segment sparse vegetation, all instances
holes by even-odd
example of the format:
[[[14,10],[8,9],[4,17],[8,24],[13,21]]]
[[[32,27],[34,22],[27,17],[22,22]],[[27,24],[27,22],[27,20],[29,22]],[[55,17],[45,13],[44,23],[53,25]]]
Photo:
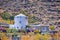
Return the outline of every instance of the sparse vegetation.
[[[0,16],[5,20],[9,20],[10,16],[8,12],[3,12],[5,13],[1,13]]]

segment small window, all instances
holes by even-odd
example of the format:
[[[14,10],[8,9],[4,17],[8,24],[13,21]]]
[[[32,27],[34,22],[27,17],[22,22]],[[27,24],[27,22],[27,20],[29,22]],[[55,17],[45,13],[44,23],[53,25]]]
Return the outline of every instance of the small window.
[[[21,23],[21,21],[18,22]]]
[[[18,25],[17,28],[19,28]]]

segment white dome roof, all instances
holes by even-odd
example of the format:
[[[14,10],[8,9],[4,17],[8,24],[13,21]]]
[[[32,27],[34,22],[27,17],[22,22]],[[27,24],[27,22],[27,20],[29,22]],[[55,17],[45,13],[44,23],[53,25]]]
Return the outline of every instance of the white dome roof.
[[[20,15],[16,15],[19,16],[26,16],[23,14],[18,14]]]

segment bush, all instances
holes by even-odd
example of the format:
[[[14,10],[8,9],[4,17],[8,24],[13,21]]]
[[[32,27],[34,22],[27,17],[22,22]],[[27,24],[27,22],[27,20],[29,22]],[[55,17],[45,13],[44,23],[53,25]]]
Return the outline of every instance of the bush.
[[[3,12],[5,13],[1,13],[0,15],[4,20],[8,20],[10,18],[10,14],[7,12]]]

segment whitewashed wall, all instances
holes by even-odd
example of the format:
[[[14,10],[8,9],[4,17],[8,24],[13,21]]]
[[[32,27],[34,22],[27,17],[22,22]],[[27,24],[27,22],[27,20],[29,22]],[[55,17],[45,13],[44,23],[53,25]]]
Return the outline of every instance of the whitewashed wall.
[[[28,17],[22,14],[20,14],[14,17],[14,27],[17,29],[24,29],[28,23]]]

